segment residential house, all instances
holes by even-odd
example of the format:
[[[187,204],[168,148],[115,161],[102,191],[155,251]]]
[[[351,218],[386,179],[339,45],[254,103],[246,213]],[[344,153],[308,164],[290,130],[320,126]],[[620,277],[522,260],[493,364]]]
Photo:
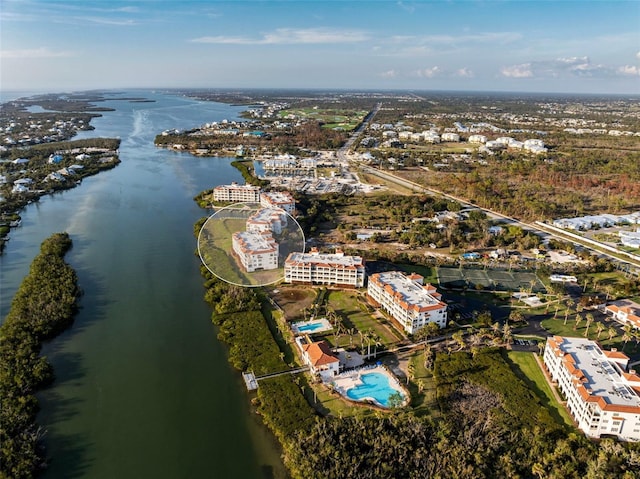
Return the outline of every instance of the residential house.
[[[340,372],[340,362],[338,357],[331,349],[329,344],[325,341],[313,342],[303,339],[295,339],[301,350],[304,363],[308,365],[312,373],[321,377],[323,381],[328,382]]]

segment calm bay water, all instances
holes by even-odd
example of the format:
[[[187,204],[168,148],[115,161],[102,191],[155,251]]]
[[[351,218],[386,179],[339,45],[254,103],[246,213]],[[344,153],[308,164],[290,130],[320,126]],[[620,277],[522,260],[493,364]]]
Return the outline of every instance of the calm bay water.
[[[69,231],[75,245],[66,258],[78,273],[84,293],[73,327],[44,348],[57,373],[54,386],[39,395],[42,408],[37,420],[47,429],[46,443],[51,461],[44,478],[255,478],[279,476],[284,472],[272,440],[249,413],[246,395],[237,374],[230,369],[209,319],[211,310],[205,305],[192,224],[203,214],[191,198],[201,190],[232,181],[242,181],[241,175],[230,164],[231,158],[198,158],[153,147],[153,136],[167,128],[191,128],[206,122],[237,117],[240,108],[155,93],[135,91],[125,95],[158,100],[154,103],[135,103],[119,100],[99,104],[116,108],[91,122],[97,130],[83,133],[76,138],[100,136],[121,138],[120,156],[122,163],[114,169],[86,179],[77,188],[43,198],[22,211],[22,227],[15,229],[0,261],[0,314],[5,317],[12,297],[44,238],[57,231]]]

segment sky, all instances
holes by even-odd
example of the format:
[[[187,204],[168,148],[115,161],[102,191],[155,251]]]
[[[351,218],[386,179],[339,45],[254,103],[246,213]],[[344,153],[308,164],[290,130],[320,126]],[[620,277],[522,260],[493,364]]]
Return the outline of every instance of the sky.
[[[337,0],[276,1],[146,0],[63,1],[49,0],[0,0],[0,90],[55,91],[119,88],[281,88],[379,90],[436,90],[640,94],[640,1],[604,0],[489,0],[359,1]]]

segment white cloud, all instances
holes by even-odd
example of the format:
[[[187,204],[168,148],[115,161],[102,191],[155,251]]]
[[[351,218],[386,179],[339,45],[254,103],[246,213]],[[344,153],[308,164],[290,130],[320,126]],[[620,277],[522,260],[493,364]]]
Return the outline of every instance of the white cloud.
[[[396,78],[397,76],[397,72],[394,70],[389,70],[379,74],[380,77],[385,78]]]
[[[473,72],[469,68],[465,67],[458,69],[455,74],[455,76],[465,78],[472,78],[475,76]]]
[[[640,52],[639,50],[636,54],[636,58],[640,59]]]
[[[98,17],[92,16],[90,17],[75,17],[75,20],[80,20],[78,21],[84,22],[103,25],[120,26],[133,26],[139,23],[130,19],[118,20],[113,18],[105,17]]]
[[[369,36],[365,32],[356,30],[340,30],[319,28],[305,29],[301,29],[281,28],[257,38],[234,36],[208,36],[192,39],[191,42],[198,43],[225,44],[257,45],[276,44],[316,44],[347,43],[362,42],[368,40]]]
[[[609,78],[617,76],[636,76],[639,68],[627,65],[620,67],[616,67],[608,65],[591,63],[590,59],[585,56],[580,57],[561,57],[551,60],[536,61],[521,64],[502,67],[500,71],[503,76],[511,78],[545,78],[578,77],[601,78]]]
[[[434,67],[422,69],[423,70],[418,70],[417,75],[420,77],[433,78],[437,76],[441,75],[444,73],[442,69],[438,66],[434,66]]]
[[[511,43],[522,38],[522,34],[515,32],[483,32],[485,33],[456,35],[425,35],[417,36],[401,35],[395,36],[390,39],[393,43],[407,43],[423,45],[434,45],[457,46],[467,44],[474,45],[480,43],[485,43],[498,44],[502,45]]]
[[[533,77],[533,73],[531,69],[531,63],[524,63],[524,64],[502,67],[501,72],[502,75],[509,78],[528,78]]]
[[[625,76],[640,76],[640,68],[637,66],[625,65],[623,66],[618,68],[617,71],[620,75]]]
[[[45,47],[34,49],[5,50],[0,50],[0,58],[14,59],[39,58],[48,58],[69,57],[74,56],[74,52],[64,51],[53,51]]]
[[[412,5],[408,5],[401,1],[398,1],[397,4],[401,9],[406,11],[409,13],[413,14],[415,11],[415,7]]]

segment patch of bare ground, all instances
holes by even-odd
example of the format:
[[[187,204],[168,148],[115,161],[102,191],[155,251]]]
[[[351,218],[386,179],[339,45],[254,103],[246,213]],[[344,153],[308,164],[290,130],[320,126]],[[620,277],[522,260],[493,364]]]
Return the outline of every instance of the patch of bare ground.
[[[297,285],[280,286],[269,293],[272,298],[283,310],[287,321],[295,321],[304,320],[304,309],[309,310],[316,297],[316,291],[314,288]]]

